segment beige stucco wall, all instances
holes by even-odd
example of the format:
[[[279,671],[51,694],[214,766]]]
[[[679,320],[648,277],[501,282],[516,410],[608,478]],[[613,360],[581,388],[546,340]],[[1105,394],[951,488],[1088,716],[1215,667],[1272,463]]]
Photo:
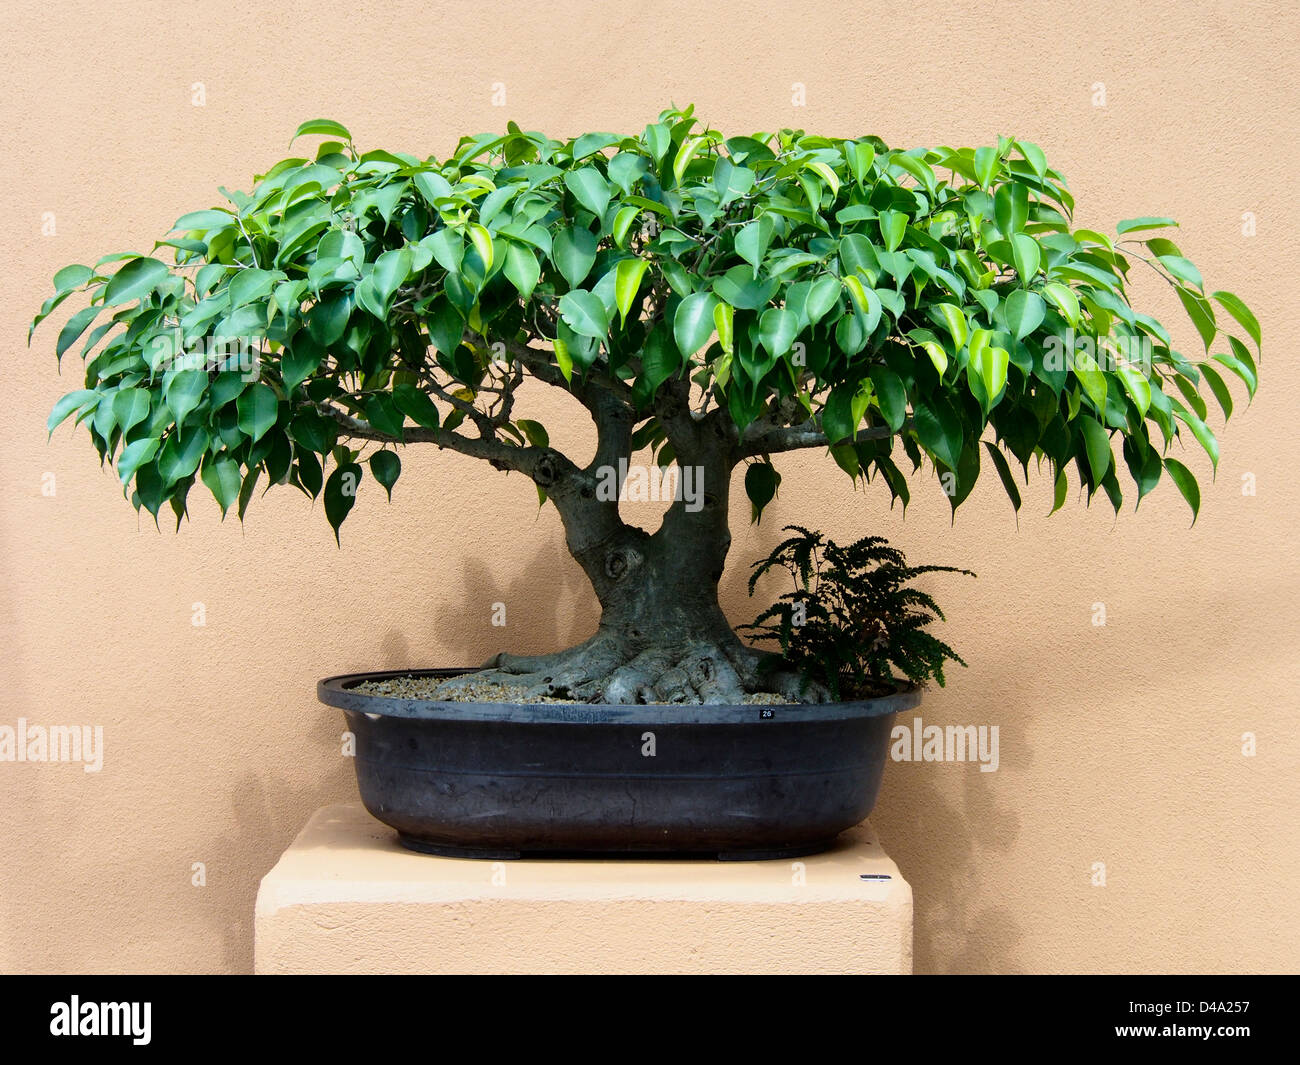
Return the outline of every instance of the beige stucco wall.
[[[103,725],[104,768],[0,763],[0,970],[248,971],[256,885],[317,806],[356,797],[339,715],[314,702],[314,680],[328,672],[476,662],[501,647],[542,651],[586,634],[594,616],[551,509],[538,514],[531,485],[456,457],[411,450],[391,507],[367,490],[337,549],[318,507],[286,488],[254,503],[246,529],[195,493],[194,520],[177,536],[139,521],[84,439],[64,428],[47,447],[43,419],[56,396],[78,384],[75,359],[56,377],[51,330],[24,348],[25,327],[57,267],[119,249],[147,250],[175,218],[280,157],[297,122],[324,114],[348,123],[363,145],[445,153],[459,133],[518,123],[564,135],[587,129],[637,129],[667,103],[695,101],[709,122],[736,133],[788,125],[837,134],[879,133],[891,144],[982,143],[1008,132],[1039,142],[1071,179],[1081,224],[1110,230],[1121,217],[1170,213],[1184,223],[1178,240],[1215,286],[1238,291],[1260,313],[1267,339],[1259,399],[1227,428],[1217,482],[1199,453],[1187,461],[1206,478],[1197,526],[1167,481],[1136,515],[1074,505],[1047,521],[1051,485],[1036,481],[1019,522],[990,474],[951,524],[936,483],[919,482],[905,522],[878,489],[859,492],[818,455],[781,459],[782,495],[756,530],[738,501],[726,601],[735,621],[749,620],[743,573],[789,520],[816,524],[836,537],[881,531],[918,560],[972,565],[980,580],[933,583],[952,619],[945,634],[972,663],[923,704],[925,722],[999,725],[999,771],[958,764],[891,764],[873,823],[915,892],[918,971],[1295,970],[1300,954],[1295,663],[1300,657],[1295,337],[1297,10],[1287,3],[1131,4],[661,2],[653,5],[450,3],[238,3],[123,5],[4,3],[0,103],[7,211],[0,233],[3,414],[0,418],[0,721]],[[1145,282],[1138,293],[1177,322],[1171,297]],[[552,397],[539,409],[556,426],[575,409]],[[589,446],[580,419],[552,436]],[[491,603],[507,603],[507,629],[490,626]],[[793,83],[806,86],[806,107],[792,107]],[[504,82],[508,106],[492,106],[495,82]]]

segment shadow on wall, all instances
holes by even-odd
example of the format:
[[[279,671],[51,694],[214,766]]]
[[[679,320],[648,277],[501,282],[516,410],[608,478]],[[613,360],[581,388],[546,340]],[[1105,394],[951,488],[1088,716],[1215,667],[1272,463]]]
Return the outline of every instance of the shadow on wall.
[[[477,667],[498,653],[529,654],[549,653],[576,644],[594,633],[599,619],[597,600],[585,576],[565,548],[562,539],[554,537],[541,544],[521,570],[509,566],[507,580],[481,557],[468,557],[463,561],[461,589],[437,599],[435,630],[432,643],[442,649],[448,661],[428,665]]]
[[[999,773],[982,773],[976,763],[891,762],[885,774],[883,791],[871,819],[914,892],[914,970],[919,973],[1020,973],[1019,946],[1022,936],[1012,907],[982,904],[981,898],[998,887],[989,881],[989,870],[1002,867],[996,856],[1009,851],[1019,832],[1020,820],[1014,809],[999,803],[999,790],[993,781]],[[1018,715],[1010,705],[1002,712],[1000,730],[1000,761],[1026,767],[1031,761]],[[918,711],[899,715],[896,725],[910,725],[918,714],[926,724],[948,724],[952,714],[940,716],[941,704],[933,695]]]
[[[219,971],[246,973],[253,972],[254,924],[255,902],[261,879],[275,864],[314,811],[328,804],[358,799],[353,761],[342,754],[343,715],[338,709],[320,705],[309,734],[300,738],[303,750],[334,758],[298,778],[314,781],[311,787],[292,786],[289,777],[244,773],[230,790],[234,829],[211,839],[207,890],[216,896],[205,911],[215,917],[236,914],[234,920],[222,920],[213,928],[222,945],[223,965]]]

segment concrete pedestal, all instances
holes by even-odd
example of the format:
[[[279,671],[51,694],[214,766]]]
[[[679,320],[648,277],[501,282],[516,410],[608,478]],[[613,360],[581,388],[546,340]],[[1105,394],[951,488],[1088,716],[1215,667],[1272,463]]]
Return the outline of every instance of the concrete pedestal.
[[[843,836],[835,850],[795,860],[724,862],[712,860],[526,860],[498,862],[428,856],[404,850],[392,832],[355,803],[319,809],[261,884],[256,904],[255,969],[261,973],[910,973],[912,964],[912,892],[865,822]]]

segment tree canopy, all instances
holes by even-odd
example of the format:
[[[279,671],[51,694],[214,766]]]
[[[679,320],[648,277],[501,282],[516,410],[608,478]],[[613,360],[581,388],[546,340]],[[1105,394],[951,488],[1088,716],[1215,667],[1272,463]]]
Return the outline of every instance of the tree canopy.
[[[931,460],[954,509],[969,495],[983,464],[991,465],[1017,509],[1022,501],[1012,467],[1047,461],[1061,506],[1071,464],[1089,499],[1100,489],[1118,511],[1123,495],[1116,444],[1139,501],[1167,473],[1196,513],[1200,496],[1193,474],[1168,451],[1189,436],[1218,463],[1203,390],[1231,415],[1225,369],[1255,394],[1260,325],[1243,301],[1226,291],[1207,292],[1199,271],[1164,234],[1177,223],[1165,218],[1128,219],[1111,235],[1071,226],[1074,198],[1036,144],[1005,137],[987,148],[890,149],[876,137],[830,138],[794,130],[729,137],[702,125],[691,108],[666,111],[635,137],[593,132],[562,141],[518,129],[463,138],[447,160],[356,148],[346,128],[328,119],[303,123],[294,138],[324,136],[313,158],[285,158],[220,206],[186,213],[150,254],[124,253],[60,270],[32,329],[75,293],[90,299],[63,324],[55,345],[60,358],[80,343],[86,383],[56,404],[48,428],[75,414],[136,505],[155,515],[169,502],[179,521],[196,478],[241,517],[261,478],[323,497],[335,533],[351,508],[365,468],[389,493],[402,470],[397,445],[428,442],[529,474],[544,492],[559,461],[544,426],[515,409],[524,378],[572,391],[597,417],[606,404],[628,413],[632,448],[652,447],[658,463],[673,462],[678,448],[665,389],[726,431],[757,513],[780,481],[769,457],[798,448],[824,448],[850,477],[879,480],[906,506],[910,488],[898,462]],[[1172,285],[1205,349],[1204,358],[1181,355],[1163,324],[1129,304],[1129,270],[1138,263]]]

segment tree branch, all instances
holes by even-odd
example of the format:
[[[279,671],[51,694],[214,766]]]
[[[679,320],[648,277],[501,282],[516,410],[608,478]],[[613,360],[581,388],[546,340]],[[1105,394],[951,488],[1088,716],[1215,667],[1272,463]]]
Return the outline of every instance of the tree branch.
[[[511,340],[505,342],[506,350],[518,359],[533,377],[549,385],[567,388],[584,404],[597,392],[606,392],[631,405],[633,398],[632,388],[618,377],[590,368],[584,375],[567,380],[552,359],[551,353],[534,348],[530,345]]]
[[[338,423],[347,437],[389,443],[431,442],[442,448],[485,460],[495,468],[522,472],[542,487],[548,489],[565,479],[578,475],[581,471],[564,455],[552,448],[520,447],[492,438],[471,438],[443,428],[433,429],[418,427],[405,429],[402,439],[385,433],[331,404],[321,403],[317,408]]]
[[[774,428],[769,428],[756,423],[747,428],[738,451],[744,457],[785,452],[808,448],[830,446],[830,441],[815,421],[810,420],[798,425]],[[861,442],[884,439],[896,434],[887,426],[874,426],[862,430],[842,443]],[[904,424],[904,429],[910,424],[910,420]]]
[[[632,408],[610,393],[598,391],[589,398],[588,407],[597,430],[597,445],[595,454],[586,471],[590,473],[597,473],[601,467],[617,468],[620,459],[630,459],[633,429],[638,419]]]

